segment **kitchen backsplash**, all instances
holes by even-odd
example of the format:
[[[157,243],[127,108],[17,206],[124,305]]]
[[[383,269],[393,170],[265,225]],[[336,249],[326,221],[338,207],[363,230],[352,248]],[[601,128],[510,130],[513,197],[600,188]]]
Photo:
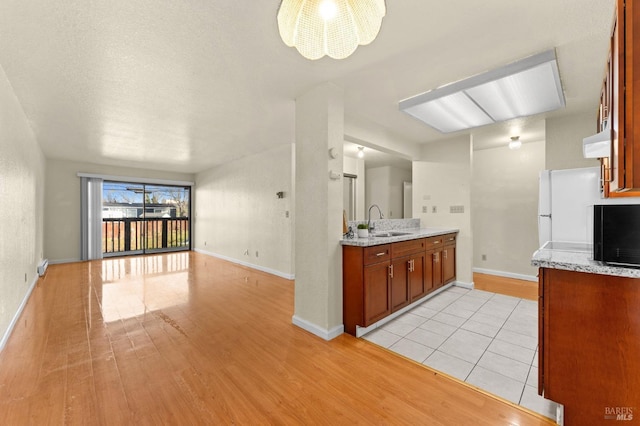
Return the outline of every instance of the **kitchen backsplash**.
[[[375,231],[388,231],[392,230],[415,229],[420,229],[420,218],[411,218],[409,219],[383,219],[371,220],[372,227],[375,227]],[[348,226],[355,232],[358,224],[364,223],[368,223],[368,221],[361,221],[348,221]]]

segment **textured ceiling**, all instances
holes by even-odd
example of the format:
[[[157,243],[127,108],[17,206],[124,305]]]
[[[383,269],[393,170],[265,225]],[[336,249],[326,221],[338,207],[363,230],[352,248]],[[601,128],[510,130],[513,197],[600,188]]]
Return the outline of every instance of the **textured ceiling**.
[[[397,110],[399,100],[551,48],[556,47],[567,106],[552,116],[591,110],[595,112],[606,59],[615,0],[539,0],[535,2],[498,0],[387,1],[387,13],[377,40],[368,46],[361,46],[349,59],[308,61],[280,41],[275,18],[280,1],[194,0],[180,2],[151,0],[97,2],[84,0],[3,0],[0,5],[0,62],[47,157],[177,171],[194,172],[274,146],[294,141],[295,97],[328,80],[344,88],[346,121],[373,122],[399,142],[410,145],[442,140],[444,136]],[[479,130],[473,140],[480,144],[502,137],[508,140],[509,123]],[[520,128],[539,128],[540,116],[518,121]]]

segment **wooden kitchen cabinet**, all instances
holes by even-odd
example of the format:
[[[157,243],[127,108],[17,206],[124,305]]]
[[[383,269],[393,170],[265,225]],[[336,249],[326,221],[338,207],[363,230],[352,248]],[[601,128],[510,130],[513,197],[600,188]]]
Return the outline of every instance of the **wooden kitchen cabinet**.
[[[444,285],[443,277],[442,260],[442,247],[434,249],[427,252],[427,256],[431,264],[431,275],[430,279],[431,285],[431,291],[438,289]]]
[[[425,280],[428,284],[430,292],[443,286],[442,263],[442,254],[443,240],[444,236],[429,237],[426,242],[426,261],[429,265],[429,267],[425,269]]]
[[[407,306],[411,302],[424,295],[424,282],[423,267],[425,248],[425,238],[394,243],[392,245],[392,257],[391,300],[392,312]]]
[[[402,308],[408,305],[410,301],[410,294],[409,285],[410,275],[409,271],[411,263],[411,257],[405,257],[398,259],[394,259],[391,264],[391,310],[392,312]]]
[[[364,290],[363,294],[364,300],[364,326],[368,326],[385,317],[391,313],[391,293],[390,295],[391,285],[390,262],[386,261],[364,267]]]
[[[429,271],[425,271],[425,282],[427,282],[431,290],[437,289],[455,280],[456,276],[456,242],[457,234],[447,234],[442,236],[429,238],[426,243],[427,249],[427,258],[426,263],[430,264]]]
[[[356,336],[356,326],[367,327],[391,314],[421,299],[434,290],[455,279],[455,241],[456,233],[433,237],[423,238],[366,247],[343,245],[343,321],[346,332]]]
[[[343,246],[343,321],[346,332],[355,335],[357,325],[365,327],[383,318],[391,313],[391,280],[390,276],[391,262],[391,243],[368,247]]]
[[[640,363],[637,358],[640,351],[640,317],[638,311],[640,304],[640,279],[545,268],[539,270],[539,348],[538,391],[547,398],[564,405],[564,425],[584,425],[607,424],[623,420],[625,424],[638,424],[638,402],[640,398]]]
[[[640,125],[635,118],[640,110],[640,6],[630,1],[616,0],[616,14],[613,25],[610,52],[605,69],[605,76],[601,92],[596,131],[602,131],[607,120],[611,131],[611,157],[601,159],[604,197],[617,197],[640,196]]]
[[[455,280],[456,276],[456,234],[449,234],[444,236],[444,244],[442,256],[442,266],[443,284],[447,284]]]
[[[418,253],[413,256],[409,280],[410,302],[413,302],[423,297],[431,289],[427,287],[425,280],[425,254],[423,251],[422,253]]]

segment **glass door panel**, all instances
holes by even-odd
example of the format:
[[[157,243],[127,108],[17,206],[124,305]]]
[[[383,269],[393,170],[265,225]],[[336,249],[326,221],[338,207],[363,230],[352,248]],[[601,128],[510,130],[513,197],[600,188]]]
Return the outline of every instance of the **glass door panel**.
[[[105,181],[103,185],[103,257],[182,250],[190,250],[190,187],[163,186]]]
[[[146,250],[150,252],[182,250],[190,249],[190,187],[185,187],[146,185],[145,190],[145,210]]]

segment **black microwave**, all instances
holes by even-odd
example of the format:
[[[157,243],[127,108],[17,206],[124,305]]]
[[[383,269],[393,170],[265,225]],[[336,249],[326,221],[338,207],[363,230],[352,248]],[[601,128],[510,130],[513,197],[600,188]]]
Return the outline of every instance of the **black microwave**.
[[[628,265],[640,265],[640,205],[594,205],[594,260],[615,264]]]

